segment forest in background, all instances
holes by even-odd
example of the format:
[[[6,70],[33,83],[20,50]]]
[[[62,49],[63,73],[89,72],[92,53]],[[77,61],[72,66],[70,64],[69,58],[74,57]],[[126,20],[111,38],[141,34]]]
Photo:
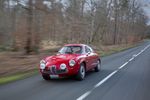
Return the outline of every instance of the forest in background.
[[[145,15],[142,7],[138,0],[0,0],[0,48],[4,48],[6,47],[13,51],[23,51],[27,54],[30,54],[32,52],[38,52],[44,43],[44,46],[52,44],[53,45],[72,43],[81,43],[97,45],[113,45],[134,43],[140,41],[146,37],[148,37],[149,28],[146,24],[148,19]]]

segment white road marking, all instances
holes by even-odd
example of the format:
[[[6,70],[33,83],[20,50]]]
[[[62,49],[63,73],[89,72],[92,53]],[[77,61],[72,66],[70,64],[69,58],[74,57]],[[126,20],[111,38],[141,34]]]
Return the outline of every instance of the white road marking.
[[[116,73],[119,71],[117,70],[114,71],[102,80],[93,87],[96,88],[103,84],[105,82]]]
[[[137,55],[137,56],[141,54],[140,51]]]
[[[91,92],[92,91],[89,91],[87,92],[75,100],[82,100],[88,96]]]
[[[129,62],[133,60],[135,57],[133,57],[129,59]]]
[[[136,57],[138,55],[135,54],[131,57]]]
[[[75,100],[81,100],[85,99],[88,95],[90,95],[92,91],[96,88],[100,86],[104,83],[114,75],[121,69],[124,67],[131,61],[142,53],[147,49],[150,47],[150,44],[148,45],[137,54],[135,54],[131,57],[133,58],[130,58],[128,62],[126,62],[122,65],[116,70],[111,73],[107,76],[94,86],[94,88],[93,88],[89,91],[88,91],[82,95],[78,98]]]
[[[80,96],[80,97],[76,99],[78,100],[82,100],[88,96],[93,90],[101,85],[105,82],[116,73],[117,73],[118,70],[116,70],[114,71],[102,80],[94,86],[94,88]]]
[[[119,69],[121,69],[129,63],[127,62],[123,64],[123,65],[118,68]]]

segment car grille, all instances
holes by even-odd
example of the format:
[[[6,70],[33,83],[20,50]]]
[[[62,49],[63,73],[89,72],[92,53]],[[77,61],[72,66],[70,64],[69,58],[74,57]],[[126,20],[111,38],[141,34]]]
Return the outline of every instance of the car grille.
[[[56,66],[54,65],[50,67],[50,70],[51,74],[56,74]]]
[[[49,68],[46,68],[43,73],[52,74],[52,75],[59,74],[67,73],[69,71],[67,69],[63,70],[59,69],[60,70],[57,70],[55,65],[53,65]]]

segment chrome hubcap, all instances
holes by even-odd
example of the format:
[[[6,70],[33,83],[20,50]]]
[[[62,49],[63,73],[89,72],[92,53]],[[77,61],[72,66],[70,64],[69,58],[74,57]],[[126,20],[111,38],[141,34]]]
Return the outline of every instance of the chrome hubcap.
[[[96,62],[98,63],[97,67],[98,67],[99,70],[101,66],[100,65],[100,61]]]
[[[86,77],[85,76],[85,70],[84,66],[81,66],[80,71],[82,78]]]

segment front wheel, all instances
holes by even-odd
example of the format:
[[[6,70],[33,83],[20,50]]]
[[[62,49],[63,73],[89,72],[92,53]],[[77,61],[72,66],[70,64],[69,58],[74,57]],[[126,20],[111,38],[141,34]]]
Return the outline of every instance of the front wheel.
[[[85,70],[85,65],[83,64],[81,64],[77,75],[77,79],[81,81],[82,80],[85,78],[86,71]]]
[[[101,64],[99,59],[97,62],[97,66],[94,68],[95,72],[99,72],[101,68]]]

